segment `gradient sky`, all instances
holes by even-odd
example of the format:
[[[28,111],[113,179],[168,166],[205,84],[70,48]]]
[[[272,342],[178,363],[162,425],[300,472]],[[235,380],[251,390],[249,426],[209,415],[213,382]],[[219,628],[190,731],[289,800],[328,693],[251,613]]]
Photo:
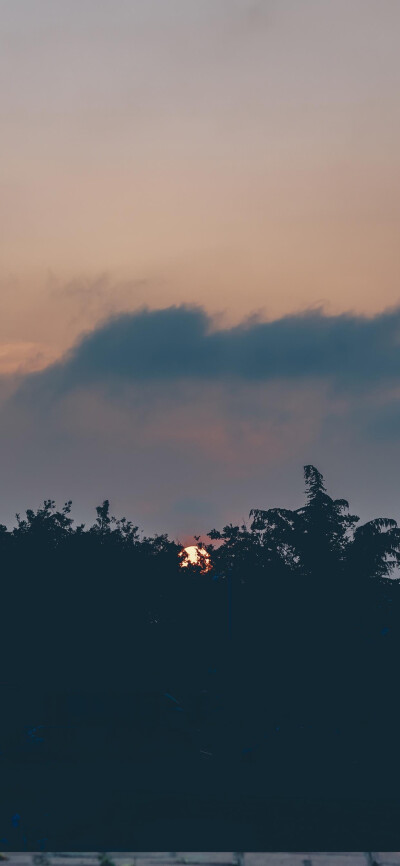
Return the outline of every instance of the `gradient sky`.
[[[0,11],[0,103],[2,132],[0,150],[0,357],[3,457],[0,521],[48,496],[75,499],[78,513],[85,516],[103,495],[147,528],[186,534],[211,528],[218,521],[245,517],[249,507],[270,504],[296,505],[302,494],[302,463],[316,462],[341,496],[355,497],[354,506],[368,516],[386,507],[399,513],[397,457],[400,432],[397,405],[397,356],[380,360],[381,375],[376,382],[368,321],[379,344],[381,326],[396,347],[400,262],[400,57],[398,47],[400,5],[396,0],[149,0],[2,0]],[[202,349],[194,376],[137,375],[129,346],[124,357],[129,376],[102,342],[104,323],[122,313],[133,346],[144,303],[150,312],[172,307],[178,341],[184,341],[181,304],[189,316],[200,309],[208,330],[220,334],[247,320],[249,342],[220,338],[224,361],[212,377]],[[254,322],[277,322],[277,330],[261,332],[260,341],[281,340],[281,352],[265,356],[276,374],[246,378],[234,352],[253,354]],[[75,387],[49,398],[52,363],[72,350]],[[310,365],[295,377],[289,358],[293,335],[300,335],[303,357],[312,347]],[[82,335],[93,335],[98,375],[87,380]],[[322,377],[316,341],[324,341],[332,324],[337,339]],[[173,355],[174,342],[155,317],[150,319],[149,345],[155,351],[164,338]],[[42,388],[47,401],[41,415],[28,396]],[[287,314],[294,318],[292,337],[279,329]],[[355,343],[356,381],[343,364],[343,344],[350,371]],[[29,372],[50,367],[46,376],[30,379]],[[120,331],[111,328],[111,346],[117,346]],[[311,316],[313,327],[304,330],[304,310]],[[342,332],[340,314],[348,315]]]

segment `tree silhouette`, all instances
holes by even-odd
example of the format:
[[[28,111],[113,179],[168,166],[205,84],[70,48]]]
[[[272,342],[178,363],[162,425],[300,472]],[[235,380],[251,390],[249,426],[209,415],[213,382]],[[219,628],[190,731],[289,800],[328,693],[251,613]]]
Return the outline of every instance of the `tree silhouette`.
[[[313,465],[306,465],[304,469],[306,488],[306,504],[297,510],[274,508],[265,511],[255,508],[249,513],[253,520],[250,529],[259,534],[262,547],[293,573],[305,576],[321,577],[321,569],[326,574],[341,568],[346,561],[353,538],[353,528],[359,520],[357,516],[346,513],[350,507],[346,499],[333,500],[327,493],[321,473]]]
[[[10,682],[21,683],[21,699],[6,701],[0,724],[0,747],[5,761],[88,760],[89,734],[98,745],[98,761],[109,755],[139,765],[147,754],[149,778],[158,779],[171,754],[180,773],[187,767],[196,794],[203,796],[229,772],[239,795],[244,787],[261,797],[267,784],[278,791],[284,778],[288,797],[302,780],[304,798],[319,789],[340,798],[344,789],[374,796],[374,789],[395,791],[386,767],[392,767],[394,780],[400,770],[399,710],[395,685],[400,647],[400,585],[395,571],[400,565],[400,531],[395,520],[381,517],[361,525],[346,500],[329,497],[322,474],[313,465],[304,466],[305,502],[300,508],[251,509],[248,524],[231,523],[209,532],[206,546],[194,535],[200,552],[199,561],[182,568],[182,545],[163,534],[147,536],[130,520],[113,516],[108,499],[97,506],[93,526],[73,523],[71,500],[59,509],[50,498],[37,509],[28,509],[11,530],[0,526],[3,619],[1,652]],[[26,732],[40,726],[40,739]],[[204,761],[209,761],[209,774],[204,773]],[[381,758],[375,758],[377,741]]]

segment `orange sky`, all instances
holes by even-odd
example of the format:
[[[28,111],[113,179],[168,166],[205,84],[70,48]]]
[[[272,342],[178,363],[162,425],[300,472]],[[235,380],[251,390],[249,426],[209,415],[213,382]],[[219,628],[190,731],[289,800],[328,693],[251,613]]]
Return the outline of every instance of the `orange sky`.
[[[400,66],[398,43],[400,8],[398,0],[222,0],[137,0],[87,0],[79,4],[38,0],[2,0],[0,99],[2,122],[0,181],[0,371],[44,365],[71,344],[78,334],[114,310],[135,309],[146,301],[152,308],[185,301],[199,303],[228,322],[256,312],[272,317],[322,303],[329,312],[351,309],[370,313],[399,302]]]

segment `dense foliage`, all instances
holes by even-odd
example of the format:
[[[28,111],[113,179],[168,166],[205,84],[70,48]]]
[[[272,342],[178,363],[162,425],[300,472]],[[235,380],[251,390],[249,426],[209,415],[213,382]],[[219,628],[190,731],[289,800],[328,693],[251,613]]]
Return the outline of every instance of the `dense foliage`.
[[[11,531],[1,526],[2,678],[9,690],[2,716],[2,760],[98,760],[106,755],[134,763],[138,786],[147,772],[169,774],[177,790],[218,786],[227,773],[237,791],[306,796],[317,791],[340,797],[344,791],[373,794],[394,790],[399,766],[397,676],[400,645],[400,587],[396,576],[400,561],[400,530],[394,520],[381,517],[361,525],[345,499],[331,499],[316,467],[305,466],[306,502],[300,509],[252,510],[248,525],[230,525],[211,531],[205,548],[211,556],[211,568],[206,571],[206,560],[181,568],[181,546],[164,535],[146,538],[129,520],[112,517],[107,499],[98,509],[93,527],[74,526],[69,501],[59,511],[51,499],[36,511],[28,510]]]

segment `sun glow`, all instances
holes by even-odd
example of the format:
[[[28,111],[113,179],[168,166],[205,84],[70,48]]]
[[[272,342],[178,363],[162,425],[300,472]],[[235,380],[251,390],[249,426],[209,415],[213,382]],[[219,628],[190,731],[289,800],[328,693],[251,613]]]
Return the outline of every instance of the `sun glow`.
[[[186,567],[190,564],[198,565],[201,566],[201,570],[205,572],[211,570],[211,559],[210,555],[206,549],[200,546],[193,545],[185,548],[180,552],[179,556],[182,557],[185,552],[187,556],[183,559],[182,558],[181,567]]]

